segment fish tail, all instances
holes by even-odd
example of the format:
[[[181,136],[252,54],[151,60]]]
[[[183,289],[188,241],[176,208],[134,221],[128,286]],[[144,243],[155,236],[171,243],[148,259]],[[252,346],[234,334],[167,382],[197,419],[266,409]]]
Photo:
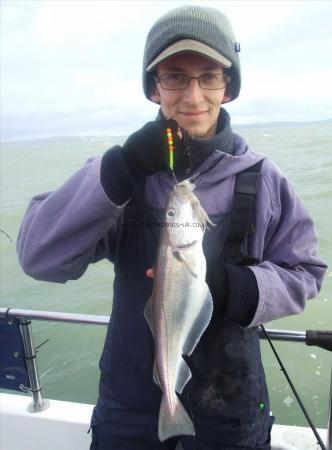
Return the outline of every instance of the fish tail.
[[[181,442],[182,441],[178,441],[178,443],[175,449],[176,450],[184,450]]]
[[[194,425],[191,419],[180,401],[176,395],[174,396],[172,412],[170,410],[166,395],[163,395],[161,403],[159,415],[158,436],[160,441],[164,441],[170,437],[174,436],[183,435],[195,435]]]

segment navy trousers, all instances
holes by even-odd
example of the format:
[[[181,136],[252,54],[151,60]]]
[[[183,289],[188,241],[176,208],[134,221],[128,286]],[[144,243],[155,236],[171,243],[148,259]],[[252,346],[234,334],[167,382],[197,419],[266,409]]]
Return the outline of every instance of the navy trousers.
[[[202,430],[198,429],[195,437],[185,436],[171,438],[164,442],[160,442],[156,435],[157,421],[155,417],[147,417],[145,414],[141,415],[119,411],[118,415],[114,421],[100,422],[92,426],[92,441],[90,450],[185,450],[271,450],[269,434],[267,442],[258,444],[255,448],[246,446],[226,445],[221,444],[222,438],[211,429]],[[273,417],[271,417],[270,423],[272,428]],[[182,447],[178,446],[180,438]]]
[[[175,438],[169,439],[162,443],[159,440],[153,439],[152,435],[148,436],[144,435],[144,430],[137,434],[131,439],[128,429],[125,433],[121,434],[120,430],[116,430],[108,423],[102,423],[92,428],[92,442],[89,450],[178,450],[179,439]],[[266,450],[271,450],[270,443],[256,448],[239,446],[212,446],[199,442],[197,439],[189,437],[181,437],[182,450]]]

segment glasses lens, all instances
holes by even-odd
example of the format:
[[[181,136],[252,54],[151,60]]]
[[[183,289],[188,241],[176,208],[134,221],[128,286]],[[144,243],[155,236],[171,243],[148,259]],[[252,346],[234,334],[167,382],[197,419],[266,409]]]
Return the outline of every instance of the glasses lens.
[[[176,74],[166,74],[161,76],[160,79],[160,83],[162,87],[162,88],[167,89],[173,90],[180,89],[185,89],[187,86],[188,81],[188,77],[182,74],[178,74],[174,73]]]
[[[202,74],[199,78],[199,83],[202,88],[207,89],[220,89],[224,87],[225,86],[225,82],[223,74],[219,73],[204,73],[206,74]]]

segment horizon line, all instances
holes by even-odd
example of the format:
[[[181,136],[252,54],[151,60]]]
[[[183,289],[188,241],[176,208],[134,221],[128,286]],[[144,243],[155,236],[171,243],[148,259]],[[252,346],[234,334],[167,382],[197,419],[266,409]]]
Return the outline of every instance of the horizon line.
[[[91,133],[93,134],[80,134],[67,134],[51,135],[31,137],[17,137],[9,139],[3,140],[0,139],[0,143],[3,144],[15,142],[32,141],[51,139],[70,138],[122,138],[127,137],[131,134],[118,134],[114,135],[106,134],[98,133],[100,134]],[[311,123],[323,123],[332,122],[332,117],[327,119],[315,120],[295,120],[289,121],[285,120],[281,121],[257,122],[245,123],[233,123],[231,127],[249,127],[268,126],[299,125]]]

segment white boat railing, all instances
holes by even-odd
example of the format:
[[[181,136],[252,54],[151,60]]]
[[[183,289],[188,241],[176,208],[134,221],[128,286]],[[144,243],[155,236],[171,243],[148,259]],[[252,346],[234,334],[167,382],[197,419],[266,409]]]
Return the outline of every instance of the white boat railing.
[[[0,308],[0,317],[5,318],[10,322],[15,319],[19,321],[20,328],[23,342],[30,385],[30,387],[22,387],[22,390],[30,391],[32,395],[32,402],[28,408],[30,412],[39,412],[48,408],[49,402],[42,398],[41,388],[31,325],[31,320],[50,321],[91,325],[108,325],[109,321],[109,316],[97,315],[77,314],[61,312],[56,312],[32,310],[9,308]],[[283,341],[304,343],[308,345],[316,345],[325,348],[331,349],[330,342],[327,347],[324,340],[322,345],[319,344],[319,337],[320,333],[327,335],[331,343],[332,332],[306,331],[298,331],[267,329],[266,331],[270,339]],[[331,372],[330,401],[327,428],[327,435],[326,450],[332,450],[332,374]],[[259,337],[265,339],[263,331]]]

